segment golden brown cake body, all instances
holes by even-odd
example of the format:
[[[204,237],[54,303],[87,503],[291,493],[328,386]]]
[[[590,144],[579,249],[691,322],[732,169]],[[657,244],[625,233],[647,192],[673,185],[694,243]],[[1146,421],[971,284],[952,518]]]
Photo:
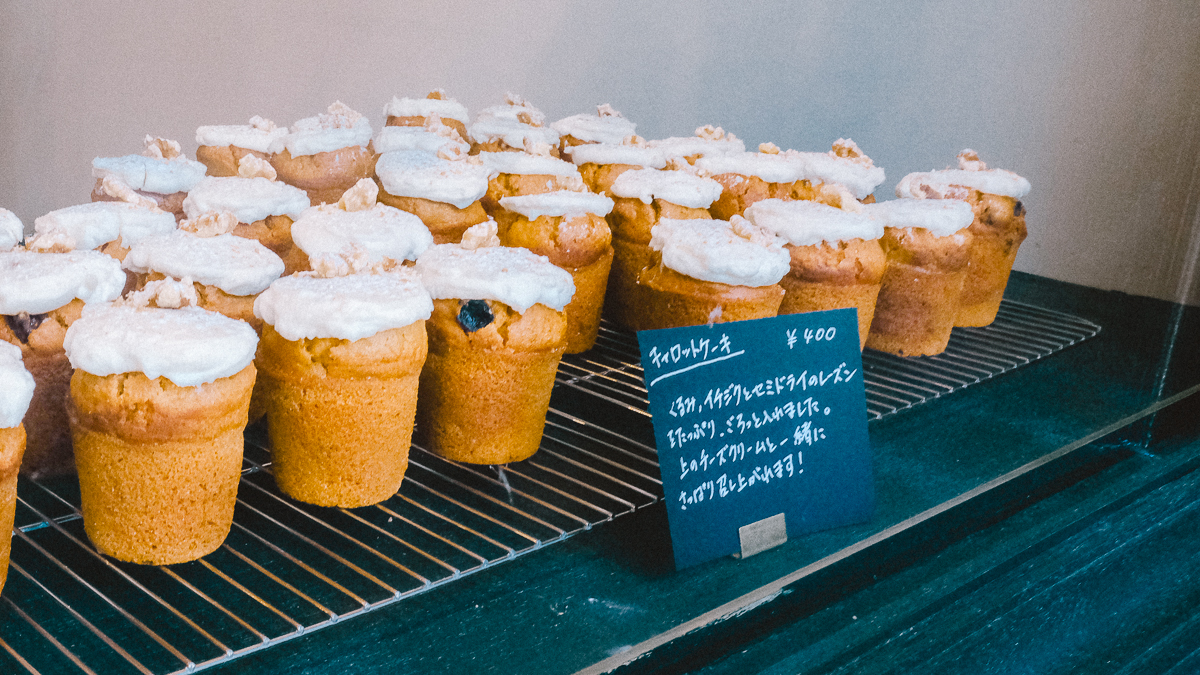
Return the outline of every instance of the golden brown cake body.
[[[372,177],[377,156],[369,143],[367,146],[351,146],[331,151],[293,157],[288,149],[270,156],[270,162],[277,172],[278,180],[304,190],[308,195],[312,205],[337,203],[344,192],[354,186],[360,179]]]
[[[207,167],[207,175],[215,177],[231,177],[239,175],[239,165],[243,157],[251,155],[268,162],[270,156],[266,153],[232,145],[220,146],[214,146],[200,145],[196,151],[196,159]]]
[[[284,277],[307,267],[307,258],[300,249],[294,245],[291,235],[292,218],[286,215],[272,215],[264,219],[250,223],[240,223],[230,232],[235,236],[256,240],[281,258],[285,264]]]
[[[331,338],[286,340],[269,325],[265,326],[257,361],[261,364],[275,480],[284,492],[297,500],[324,506],[359,507],[384,501],[398,491],[407,467],[417,401],[418,379],[425,361],[427,346],[424,320],[407,326],[388,330],[354,341]]]
[[[15,518],[15,507],[17,495],[17,481],[26,441],[26,435],[23,425],[9,428],[0,428],[0,591],[6,583],[11,551],[11,536]]]
[[[502,226],[519,216],[501,206],[500,201],[505,197],[542,194],[563,190],[583,190],[576,177],[552,175],[520,174],[507,174],[501,173],[489,178],[488,188],[481,200],[484,211]]]
[[[74,474],[75,466],[67,420],[66,404],[72,370],[63,348],[63,341],[68,327],[79,317],[84,305],[81,300],[74,300],[63,307],[35,318],[41,322],[22,339],[12,327],[7,319],[0,322],[0,338],[21,348],[23,361],[35,381],[34,395],[25,417],[24,424],[28,437],[21,473],[34,477],[42,477]],[[14,318],[13,322],[19,324],[20,319]]]
[[[791,257],[791,269],[779,284],[786,290],[778,314],[788,314],[844,308],[857,309],[860,338],[860,346],[865,345],[887,261],[882,246],[878,240],[853,239],[831,243],[825,242],[809,246],[786,245]]]
[[[463,304],[460,300],[435,299],[434,312],[429,321],[429,355],[420,379],[417,432],[420,442],[428,449],[451,460],[475,464],[503,464],[524,460],[538,451],[558,364],[566,347],[566,321],[563,314],[538,303],[521,315],[501,302],[486,301],[493,320],[480,329],[468,333],[457,320]]]
[[[579,166],[579,170],[584,183],[591,192],[615,198],[611,191],[612,185],[620,175],[626,171],[635,170],[641,167],[629,164],[600,164],[588,162]]]
[[[641,293],[643,304],[634,330],[658,329],[772,317],[777,315],[784,295],[784,289],[778,284],[760,287],[738,286],[696,279],[670,269],[662,265],[660,260],[654,260],[649,267],[641,272],[638,282],[644,289]]]
[[[774,183],[768,182],[757,176],[746,176],[730,173],[711,176],[724,187],[721,195],[708,209],[713,219],[728,220],[735,215],[743,215],[746,209],[756,202],[771,198],[792,199],[795,192],[794,183]]]
[[[970,258],[969,253],[972,236],[964,231],[945,237],[938,237],[923,228],[888,228],[881,241],[888,259],[866,347],[904,356],[936,355],[945,350],[957,315],[958,303]]]
[[[461,210],[452,204],[416,197],[402,197],[389,194],[383,189],[382,182],[376,179],[379,185],[378,202],[414,214],[429,228],[436,244],[459,243],[466,229],[473,225],[486,221],[488,217],[481,203],[477,200]]]
[[[81,501],[85,531],[100,552],[130,563],[164,565],[194,560],[220,547],[230,529],[242,465],[243,435],[255,370],[251,364],[234,375],[194,387],[180,387],[161,377],[152,380],[139,372],[98,377],[77,369],[71,380],[70,419],[80,477]]]
[[[537,254],[546,256],[550,262],[572,274],[576,292],[564,310],[567,320],[567,353],[572,354],[586,351],[594,345],[597,336],[609,273],[613,258],[612,233],[604,217],[593,214],[582,214],[571,218],[543,215],[531,221],[525,216],[515,213],[515,218],[500,228],[499,237],[504,246],[527,248]]]
[[[960,299],[955,326],[987,326],[995,320],[1019,247],[1027,235],[1024,206],[1016,198],[973,191],[972,198],[968,200],[976,216],[969,229],[973,237],[970,252],[971,261]]]
[[[614,209],[606,216],[612,230],[613,262],[608,278],[605,313],[620,326],[638,331],[644,303],[638,283],[639,274],[651,264],[653,253],[649,246],[652,228],[662,219],[712,219],[707,209],[683,207],[657,198],[647,205],[638,198],[614,198]]]

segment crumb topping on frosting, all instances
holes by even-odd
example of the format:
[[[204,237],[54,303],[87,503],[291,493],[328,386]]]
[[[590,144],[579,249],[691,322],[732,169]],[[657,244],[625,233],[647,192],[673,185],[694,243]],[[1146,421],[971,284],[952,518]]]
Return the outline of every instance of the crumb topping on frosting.
[[[194,218],[186,219],[180,222],[178,229],[193,234],[198,237],[205,238],[231,233],[239,224],[237,217],[231,211],[216,211],[204,213]]]
[[[238,163],[238,176],[242,178],[255,178],[259,177],[268,179],[273,181],[277,179],[277,172],[273,166],[266,160],[253,155],[247,154],[242,157]]]
[[[192,278],[186,276],[181,279],[166,278],[149,282],[140,290],[131,293],[124,298],[113,302],[114,306],[137,308],[153,307],[167,309],[179,309],[186,306],[191,307],[197,307],[201,304]]]
[[[148,208],[158,208],[158,203],[152,199],[139,194],[131,187],[117,174],[108,174],[101,180],[101,189],[104,193],[121,201]]]
[[[376,206],[378,194],[378,186],[374,181],[368,178],[362,178],[352,187],[344,193],[337,203],[337,207],[348,212],[363,211]]]
[[[159,159],[172,160],[183,156],[181,144],[173,140],[147,135],[144,140],[145,149],[143,153],[146,156]]]
[[[495,220],[490,217],[483,222],[470,226],[464,231],[460,247],[467,250],[472,250],[490,247],[497,247],[502,245],[498,235],[498,225]]]

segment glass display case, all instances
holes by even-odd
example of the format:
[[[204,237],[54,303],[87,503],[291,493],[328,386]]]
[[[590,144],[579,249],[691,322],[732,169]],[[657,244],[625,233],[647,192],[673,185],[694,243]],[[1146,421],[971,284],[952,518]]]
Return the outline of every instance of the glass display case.
[[[82,529],[76,480],[20,478],[9,576],[0,599],[0,671],[37,673],[322,672],[780,672],[997,669],[1186,670],[1195,660],[1197,407],[1200,403],[1197,192],[1200,13],[1183,1],[1147,8],[1111,3],[979,8],[965,3],[813,3],[732,7],[715,3],[648,8],[632,3],[527,3],[502,9],[470,3],[398,8],[381,4],[305,12],[281,5],[210,9],[132,6],[1,8],[0,205],[20,217],[28,233],[38,215],[90,199],[92,157],[137,152],[146,133],[177,138],[194,157],[194,128],[262,115],[287,124],[341,99],[382,127],[377,110],[391,98],[443,87],[473,112],[518,91],[556,120],[610,102],[648,139],[690,135],[698,125],[717,124],[747,141],[818,152],[849,136],[888,174],[874,196],[884,202],[904,174],[947,167],[964,147],[1029,179],[1028,229],[995,324],[955,330],[943,356],[905,358],[867,349],[862,357],[877,508],[869,522],[793,538],[770,551],[675,570],[650,416],[635,335],[606,321],[594,349],[562,359],[541,447],[533,458],[509,465],[472,467],[442,459],[416,445],[400,492],[378,506],[353,509],[311,507],[285,497],[275,485],[265,424],[249,426],[233,527],[223,547],[195,562],[159,567],[119,563],[97,552]]]

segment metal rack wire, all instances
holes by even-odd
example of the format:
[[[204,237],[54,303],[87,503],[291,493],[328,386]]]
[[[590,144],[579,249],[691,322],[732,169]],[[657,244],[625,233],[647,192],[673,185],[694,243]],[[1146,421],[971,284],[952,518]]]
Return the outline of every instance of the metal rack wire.
[[[97,553],[83,533],[77,484],[71,479],[21,481],[9,576],[0,604],[0,672],[165,673],[193,672],[251,653],[446,584],[561,540],[661,499],[662,490],[649,428],[615,431],[596,405],[571,406],[570,398],[607,401],[643,420],[648,414],[635,336],[605,328],[595,349],[563,360],[541,450],[531,459],[504,467],[472,467],[449,462],[414,446],[404,484],[396,496],[377,506],[351,510],[308,506],[283,497],[274,484],[262,428],[248,429],[244,469],[232,531],[222,547],[199,561],[167,567],[146,567],[116,562]],[[1007,301],[996,324],[984,329],[957,330],[945,356],[907,360],[869,352],[863,356],[869,413],[874,419],[919,404],[1045,356],[1096,334],[1100,327],[1074,317]]]

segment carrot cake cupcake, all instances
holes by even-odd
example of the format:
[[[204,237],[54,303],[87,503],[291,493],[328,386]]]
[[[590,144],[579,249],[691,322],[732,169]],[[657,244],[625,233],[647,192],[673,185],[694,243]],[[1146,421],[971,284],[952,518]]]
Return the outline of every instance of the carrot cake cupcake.
[[[696,129],[695,134],[690,137],[674,137],[648,141],[647,145],[664,153],[668,160],[673,159],[685,160],[692,165],[698,158],[708,156],[745,153],[745,143],[731,133],[726,132],[720,127],[707,125]]]
[[[597,106],[597,115],[581,114],[568,117],[552,123],[550,127],[560,135],[560,149],[565,152],[568,147],[584,144],[600,143],[618,145],[635,134],[636,124],[627,120],[608,103]]]
[[[197,151],[196,158],[207,167],[207,175],[218,177],[239,176],[239,165],[243,156],[252,155],[261,160],[269,160],[274,145],[283,141],[290,131],[285,127],[278,127],[271,121],[255,115],[246,125],[212,125],[199,127],[196,132]]]
[[[973,219],[971,207],[960,201],[900,199],[864,206],[864,213],[886,226],[881,242],[888,259],[866,347],[903,356],[935,355],[944,351],[955,323],[962,286],[967,274],[973,236],[968,229]]]
[[[434,117],[423,126],[386,126],[378,133],[373,141],[373,147],[379,155],[396,151],[422,151],[436,155],[440,153],[446,155],[446,159],[454,159],[469,154],[470,146],[454,128],[444,124],[442,119]]]
[[[666,155],[660,150],[649,147],[635,137],[619,144],[589,143],[570,146],[564,150],[564,155],[578,167],[584,183],[593,192],[612,197],[610,189],[612,184],[621,173],[633,169],[664,169],[667,165]]]
[[[435,302],[429,323],[429,355],[420,380],[417,435],[422,445],[448,459],[475,464],[502,464],[524,460],[539,448],[557,367],[566,346],[566,320],[562,312],[575,292],[570,274],[528,250],[498,246],[499,241],[474,228],[464,238],[464,243],[477,249],[444,244],[432,247],[418,259],[416,267]]]
[[[468,128],[468,137],[472,144],[471,154],[483,152],[522,152],[543,148],[550,154],[557,157],[559,153],[560,136],[558,132],[545,126],[545,115],[519,96],[508,94],[505,104],[486,108],[478,114],[475,123]]]
[[[790,194],[779,196],[796,200],[812,200],[846,210],[857,210],[857,203],[870,203],[875,201],[873,192],[885,179],[884,169],[875,166],[872,160],[850,139],[837,139],[828,153],[787,151],[782,153],[785,158],[796,163],[801,171],[801,177],[792,186]]]
[[[884,230],[883,224],[862,214],[846,211],[813,201],[790,201],[767,199],[756,203],[746,210],[746,218],[755,224],[782,237],[791,258],[791,269],[780,283],[786,292],[778,313],[786,314],[844,308],[857,309],[861,346],[866,341],[886,264],[886,256],[880,243]]]
[[[376,166],[376,179],[380,188],[377,198],[379,202],[417,216],[431,232],[435,243],[457,243],[467,228],[488,218],[481,201],[488,189],[488,170],[476,159],[453,159],[418,150],[397,150],[381,155]]]
[[[274,142],[270,162],[277,172],[280,181],[305,190],[312,205],[324,203],[336,203],[343,193],[363,178],[371,178],[377,156],[371,145],[372,129],[368,119],[339,101],[329,106],[327,112],[295,122],[290,128],[290,133]]]
[[[250,325],[195,307],[172,309],[109,305],[88,307],[68,331],[64,345],[75,371],[70,384],[70,425],[78,467],[84,529],[99,551],[120,560],[142,564],[164,565],[194,560],[218,548],[230,529],[242,466],[243,435],[255,372],[252,362],[258,340]],[[173,282],[155,282],[167,290]],[[179,298],[178,288],[169,294]]]
[[[714,218],[727,220],[735,215],[743,215],[746,208],[759,200],[788,196],[794,183],[802,177],[802,167],[778,152],[773,145],[763,144],[759,152],[731,153],[705,156],[697,159],[694,164],[696,169],[711,177],[723,186],[722,195],[709,209]]]
[[[438,89],[431,92],[424,98],[402,98],[393,96],[392,100],[385,106],[386,127],[424,127],[431,118],[438,117],[442,123],[454,128],[463,140],[468,136],[466,127],[469,121],[467,108],[455,100],[446,97],[444,90]],[[381,153],[386,151],[376,146],[376,151]]]
[[[718,323],[776,316],[785,291],[778,283],[790,270],[789,256],[781,239],[738,216],[731,221],[709,220],[662,220],[653,228],[650,246],[657,253],[650,266],[641,273],[638,283],[645,289],[640,295],[644,302],[643,312],[635,329],[640,330]]]
[[[546,154],[539,155],[509,152],[483,152],[479,156],[488,173],[488,187],[482,201],[485,211],[503,226],[504,221],[513,217],[499,202],[505,197],[540,194],[562,190],[587,192],[579,171],[574,164]]]
[[[908,174],[896,187],[898,197],[922,199],[952,199],[964,201],[970,205],[975,215],[969,230],[973,236],[970,253],[971,262],[955,322],[956,326],[986,326],[994,321],[1019,247],[1026,237],[1025,209],[1021,200],[1031,189],[1030,182],[1013,172],[987,168],[974,151],[965,149],[959,156],[959,169]]]
[[[400,487],[407,465],[417,401],[418,381],[427,353],[426,324],[434,305],[413,270],[401,267],[390,272],[323,278],[305,274],[280,279],[257,299],[254,311],[266,323],[259,360],[267,397],[267,415],[275,480],[284,492],[297,500],[324,506],[358,507],[377,503],[390,498]]]

